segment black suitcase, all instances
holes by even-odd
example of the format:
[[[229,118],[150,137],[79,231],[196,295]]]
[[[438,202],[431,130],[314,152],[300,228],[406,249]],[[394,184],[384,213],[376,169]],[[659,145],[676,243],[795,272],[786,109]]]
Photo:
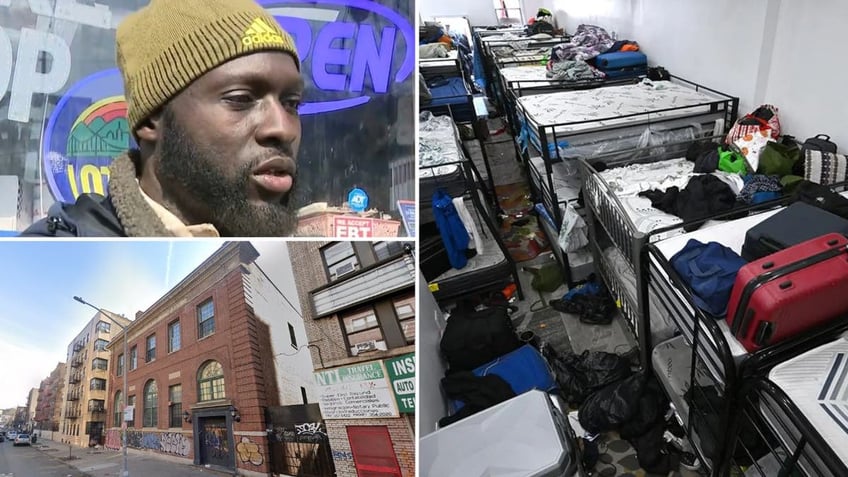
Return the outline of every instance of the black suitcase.
[[[848,236],[848,220],[817,207],[801,202],[796,202],[758,224],[747,231],[741,254],[742,258],[750,262],[766,256],[789,247],[829,233],[840,233]]]
[[[448,320],[440,345],[443,354],[448,362],[450,372],[461,371],[470,371],[499,357],[508,354],[523,345],[518,338],[507,309],[503,307],[494,307],[477,311],[469,312],[455,311]]]

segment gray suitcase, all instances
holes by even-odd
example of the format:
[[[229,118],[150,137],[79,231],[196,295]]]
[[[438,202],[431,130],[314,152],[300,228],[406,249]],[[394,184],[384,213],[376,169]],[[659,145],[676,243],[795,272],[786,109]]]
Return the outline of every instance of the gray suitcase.
[[[561,400],[542,391],[534,390],[520,395],[436,431],[421,438],[419,449],[420,476],[425,477],[489,477],[498,476],[523,477],[570,477],[580,475],[574,434],[562,410],[566,408]],[[556,406],[553,399],[559,400]]]

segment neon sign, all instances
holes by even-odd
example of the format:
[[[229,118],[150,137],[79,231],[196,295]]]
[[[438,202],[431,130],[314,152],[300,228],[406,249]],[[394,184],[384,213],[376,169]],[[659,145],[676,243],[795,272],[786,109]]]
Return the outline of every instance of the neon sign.
[[[303,103],[300,109],[301,114],[314,114],[339,110],[366,104],[372,98],[364,93],[366,84],[366,71],[371,81],[371,89],[376,95],[388,92],[393,73],[394,83],[401,83],[411,76],[415,65],[415,40],[414,31],[408,20],[389,8],[369,0],[323,0],[319,3],[279,0],[259,0],[261,4],[271,13],[282,27],[294,37],[302,65],[303,74],[310,77],[314,86],[321,91],[322,100]],[[394,64],[395,51],[401,42],[405,50],[404,58],[400,65]],[[354,9],[366,14],[360,21],[349,21],[339,18],[345,15],[354,15]],[[333,94],[333,99],[324,98]]]

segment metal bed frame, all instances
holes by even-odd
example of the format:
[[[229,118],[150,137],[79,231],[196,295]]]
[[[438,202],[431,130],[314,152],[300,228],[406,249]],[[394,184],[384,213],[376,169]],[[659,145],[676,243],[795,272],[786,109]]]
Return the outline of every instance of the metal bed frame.
[[[481,227],[484,234],[489,232],[506,260],[493,266],[491,270],[483,272],[477,269],[468,273],[478,273],[487,279],[473,280],[473,286],[466,285],[462,274],[450,277],[440,282],[431,282],[441,284],[430,287],[437,301],[449,301],[471,293],[492,289],[500,289],[509,284],[514,282],[519,299],[523,300],[524,296],[516,265],[498,232],[498,227],[494,220],[494,214],[480,198],[480,193],[485,193],[485,187],[480,187],[481,177],[465,145],[459,139],[455,126],[454,135],[459,144],[463,156],[460,161],[419,167],[419,169],[431,169],[454,165],[460,168],[461,174],[451,174],[449,178],[437,175],[420,178],[419,189],[445,188],[453,197],[463,196],[471,202],[479,217],[483,220]],[[430,209],[426,200],[422,200],[422,215],[426,216]],[[447,286],[452,281],[463,281],[464,285],[456,288]]]
[[[707,404],[705,410],[694,406],[690,398],[690,414],[686,419],[677,415],[687,432],[687,436],[701,459],[714,476],[726,476],[731,454],[730,445],[723,445],[715,459],[708,459],[697,443],[702,438],[694,431],[693,416],[718,416],[719,436],[712,436],[714,442],[725,444],[730,442],[732,425],[739,416],[741,388],[745,382],[763,375],[773,366],[787,359],[826,343],[848,329],[848,319],[836,320],[825,326],[800,334],[793,339],[762,348],[739,358],[738,363],[732,354],[727,340],[715,318],[708,316],[695,305],[690,291],[654,242],[645,247],[646,256],[642,258],[641,281],[649,285],[639,293],[643,300],[643,316],[649,316],[650,310],[647,294],[649,289],[655,293],[659,302],[668,312],[675,324],[692,348],[692,365],[688,383],[695,382],[697,368],[706,370],[722,400],[716,406]],[[750,212],[786,203],[786,198],[756,205],[746,211]],[[690,391],[697,393],[702,402],[708,402],[702,386],[691,386]],[[734,215],[747,209],[739,209],[712,218]],[[643,320],[643,326],[647,329],[650,325],[650,320]],[[680,226],[705,221],[700,219]],[[669,228],[656,231],[664,232]]]

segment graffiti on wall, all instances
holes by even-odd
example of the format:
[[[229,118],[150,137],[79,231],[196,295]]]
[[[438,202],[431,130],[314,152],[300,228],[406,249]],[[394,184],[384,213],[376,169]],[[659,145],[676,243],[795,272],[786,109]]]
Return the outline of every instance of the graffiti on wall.
[[[108,449],[117,450],[122,447],[121,437],[121,433],[119,429],[111,429],[106,431],[105,442],[105,447]]]
[[[144,449],[185,457],[189,456],[192,446],[192,439],[181,433],[162,432],[164,433],[129,430],[127,433],[127,446],[131,448]],[[105,446],[110,449],[119,450],[122,446],[121,429],[111,429],[106,431]]]
[[[249,463],[258,466],[262,465],[264,462],[264,457],[261,452],[259,445],[255,443],[247,437],[242,437],[236,448],[237,454],[242,463]]]
[[[189,455],[190,450],[192,446],[191,440],[181,433],[162,433],[159,438],[162,453],[177,455],[185,457]]]
[[[353,456],[352,452],[348,451],[342,451],[334,450],[333,449],[332,454],[334,460],[353,460]]]
[[[304,424],[295,425],[295,430],[298,436],[320,436],[325,437],[328,435],[324,431],[322,427],[322,423],[318,422],[309,422]]]

